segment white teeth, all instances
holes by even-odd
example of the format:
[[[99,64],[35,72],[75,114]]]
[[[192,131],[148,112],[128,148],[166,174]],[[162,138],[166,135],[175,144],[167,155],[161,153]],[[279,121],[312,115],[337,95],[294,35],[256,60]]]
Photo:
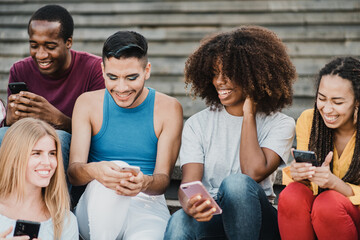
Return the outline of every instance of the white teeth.
[[[333,121],[337,119],[339,117],[337,116],[332,116],[324,115],[324,118],[328,121]]]
[[[39,173],[41,175],[48,175],[50,171],[37,171],[37,173]]]
[[[225,95],[230,93],[232,91],[230,90],[220,90],[218,91],[219,95]]]
[[[130,93],[126,94],[121,94],[117,93],[118,96],[122,98],[124,98],[130,95]]]
[[[44,67],[49,65],[50,63],[51,62],[41,63],[39,61],[39,65],[43,66]]]

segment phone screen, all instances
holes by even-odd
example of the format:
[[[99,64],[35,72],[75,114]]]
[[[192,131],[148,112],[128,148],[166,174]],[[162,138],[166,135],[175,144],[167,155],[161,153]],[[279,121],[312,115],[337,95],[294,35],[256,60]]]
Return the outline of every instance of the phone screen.
[[[23,220],[17,220],[16,223],[14,232],[14,236],[28,236],[31,238],[29,239],[38,238],[38,235],[40,227],[40,223],[38,222],[29,221]]]

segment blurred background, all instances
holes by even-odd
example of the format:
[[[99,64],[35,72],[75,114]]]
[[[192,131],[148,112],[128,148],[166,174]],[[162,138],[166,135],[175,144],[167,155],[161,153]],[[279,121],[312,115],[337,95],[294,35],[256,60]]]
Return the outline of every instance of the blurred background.
[[[199,46],[199,42],[204,36],[220,31],[225,31],[241,25],[248,24],[260,25],[275,31],[287,46],[292,60],[296,67],[299,77],[294,86],[294,98],[293,105],[282,111],[296,119],[303,110],[313,106],[314,84],[314,75],[327,61],[336,56],[351,55],[360,58],[360,0],[322,0],[238,1],[186,0],[181,1],[169,0],[160,1],[148,0],[117,1],[113,0],[77,0],[73,1],[67,0],[0,0],[0,98],[6,101],[9,69],[14,62],[29,55],[29,48],[27,30],[27,23],[32,13],[45,4],[59,4],[67,8],[74,18],[75,27],[73,41],[73,49],[85,51],[101,56],[101,51],[104,40],[110,35],[119,30],[134,30],[144,35],[149,40],[149,59],[152,64],[152,77],[147,81],[147,85],[159,91],[176,97],[182,104],[184,111],[184,119],[206,107],[200,99],[193,100],[189,95],[183,82],[183,71],[186,58]]]

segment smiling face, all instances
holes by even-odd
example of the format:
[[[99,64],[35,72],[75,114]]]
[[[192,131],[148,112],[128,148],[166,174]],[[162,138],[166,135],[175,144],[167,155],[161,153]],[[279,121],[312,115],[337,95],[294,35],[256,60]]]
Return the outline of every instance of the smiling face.
[[[28,162],[26,173],[26,182],[34,187],[38,187],[42,188],[48,186],[57,166],[57,153],[55,141],[52,137],[46,135],[38,140],[31,152]]]
[[[145,82],[150,76],[151,65],[147,62],[145,69],[143,61],[138,59],[134,57],[128,58],[123,58],[117,59],[113,57],[108,58],[110,59],[105,59],[102,65],[103,72],[103,76],[105,80],[105,85],[107,89],[118,106],[125,108],[134,108],[140,105],[146,98],[148,91],[144,86]]]
[[[345,130],[354,128],[354,112],[356,101],[355,102],[354,92],[350,81],[342,78],[337,75],[326,75],[321,78],[319,86],[318,94],[317,99],[317,107],[323,119],[326,126],[333,129],[343,129]]]
[[[61,27],[60,22],[52,22],[41,20],[33,20],[29,25],[29,32],[30,54],[36,64],[38,68],[42,74],[47,75],[51,77],[56,78],[60,77],[69,67],[71,62],[71,58],[70,49],[72,45],[72,38],[67,39],[65,43],[63,38],[59,37],[60,29]]]
[[[242,116],[243,114],[242,110],[245,99],[241,90],[240,86],[235,85],[231,80],[222,74],[222,68],[221,64],[218,64],[218,67],[215,72],[215,75],[212,82],[218,94],[219,99],[221,103],[225,108],[229,114],[237,116]]]

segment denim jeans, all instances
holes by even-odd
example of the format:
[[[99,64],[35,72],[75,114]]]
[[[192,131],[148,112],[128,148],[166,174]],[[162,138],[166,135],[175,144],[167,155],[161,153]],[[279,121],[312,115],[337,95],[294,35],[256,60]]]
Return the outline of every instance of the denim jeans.
[[[189,216],[181,209],[173,214],[168,224],[164,239],[179,240],[187,240],[194,239],[198,240],[211,239],[239,239],[244,240],[271,239],[280,239],[278,231],[277,218],[277,211],[268,200],[261,186],[248,176],[243,174],[233,174],[224,179],[219,189],[217,196],[217,201],[219,205],[223,210],[222,215],[216,215],[208,222],[197,222],[193,217]]]
[[[63,162],[65,171],[66,179],[68,187],[69,193],[71,189],[71,183],[70,185],[66,172],[67,174],[67,170],[69,163],[69,155],[71,138],[71,134],[65,131],[61,130],[56,130],[56,134],[57,133],[60,140],[62,154],[63,158]],[[3,138],[6,132],[9,127],[3,127],[1,128],[0,129],[0,145],[1,145]]]

